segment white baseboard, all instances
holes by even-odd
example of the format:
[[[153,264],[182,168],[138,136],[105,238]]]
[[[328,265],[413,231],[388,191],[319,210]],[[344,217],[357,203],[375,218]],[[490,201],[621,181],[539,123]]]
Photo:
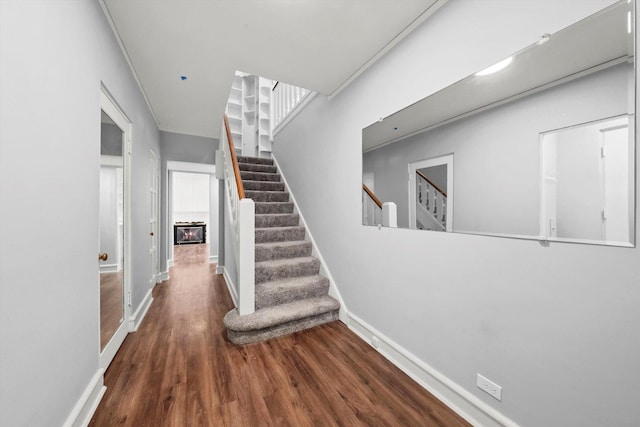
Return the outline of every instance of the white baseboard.
[[[237,300],[238,302],[238,297],[236,289],[235,284],[228,274],[228,272],[224,266],[219,266],[222,270],[221,274],[223,274],[224,279],[228,289],[233,301],[235,307],[239,306],[238,305]]]
[[[163,272],[160,273],[159,278],[160,282],[163,282],[169,280],[170,277],[168,269],[167,271]]]
[[[334,298],[340,303],[339,318],[343,323],[348,324],[348,311],[337,286],[319,250],[311,232],[300,210],[296,200],[280,167],[274,155],[272,153],[272,158],[280,174],[285,187],[289,194],[290,200],[294,205],[295,209],[299,216],[300,220],[306,231],[305,236],[312,245],[312,254],[320,260],[320,273],[328,278],[330,283],[329,291],[329,295]]]
[[[167,259],[167,269],[169,269],[169,268],[174,266],[174,261],[173,259],[169,259],[168,261]]]
[[[153,300],[152,295],[152,289],[149,289],[143,300],[129,320],[129,332],[133,332],[137,331],[140,325],[147,313],[150,307]]]
[[[217,264],[216,267],[216,274],[223,274],[224,272],[224,266],[219,264]]]
[[[353,314],[349,313],[348,327],[396,366],[458,414],[474,426],[491,427],[519,427],[514,421],[508,418],[420,359]],[[379,345],[376,347],[371,344],[374,336],[378,338]]]
[[[209,263],[217,263],[218,259],[218,256],[216,255],[214,255],[209,257]]]
[[[103,380],[104,373],[104,369],[99,369],[88,384],[85,390],[64,423],[62,427],[87,427],[106,390]]]
[[[116,264],[102,264],[104,265],[100,265],[99,269],[100,273],[117,272],[118,270],[118,265]]]

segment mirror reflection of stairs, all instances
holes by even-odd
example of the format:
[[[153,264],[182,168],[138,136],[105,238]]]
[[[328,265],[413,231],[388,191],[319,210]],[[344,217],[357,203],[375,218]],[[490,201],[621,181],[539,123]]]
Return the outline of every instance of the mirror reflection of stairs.
[[[312,255],[312,244],[305,240],[305,228],[299,224],[299,215],[293,212],[294,208],[276,167],[270,159],[237,156],[246,197],[253,199],[255,206],[255,298],[256,312],[241,317],[235,308],[224,317],[228,338],[236,344],[248,344],[303,330],[338,319],[339,303],[328,294],[329,280],[320,274],[320,261]]]

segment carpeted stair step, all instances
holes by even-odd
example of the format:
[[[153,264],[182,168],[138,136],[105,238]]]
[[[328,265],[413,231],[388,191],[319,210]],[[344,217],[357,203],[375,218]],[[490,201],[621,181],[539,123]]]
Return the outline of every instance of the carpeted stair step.
[[[315,298],[327,295],[329,288],[329,281],[325,276],[315,275],[267,282],[256,285],[255,303],[257,309],[279,305],[310,298]]]
[[[255,243],[281,242],[286,241],[295,241],[304,240],[305,234],[305,228],[302,226],[289,226],[287,227],[277,227],[255,228]]]
[[[299,223],[299,215],[291,213],[289,214],[255,214],[255,228],[278,227],[297,226]]]
[[[244,181],[265,181],[280,182],[281,180],[280,174],[276,173],[270,173],[247,171],[241,171],[241,179]]]
[[[251,199],[255,202],[289,202],[289,194],[285,192],[281,191],[259,191],[249,190],[245,192],[245,196]]]
[[[268,181],[253,181],[243,180],[243,186],[246,191],[253,191],[284,192],[284,183],[280,182]]]
[[[274,165],[269,165],[249,163],[238,163],[239,168],[241,172],[244,171],[250,172],[273,173],[277,173],[277,167]]]
[[[273,162],[274,163],[272,159],[241,156],[237,156],[237,159],[238,163],[247,163],[254,164],[269,165],[273,165]]]
[[[289,213],[293,213],[293,202],[255,202],[255,214],[268,214]]]
[[[249,344],[304,330],[315,326],[333,321],[338,319],[339,302],[325,294],[323,297],[311,298],[277,306],[260,309],[249,315],[240,316],[235,308],[224,316],[224,323],[227,329],[227,335],[230,341],[236,344]]]
[[[301,257],[297,258],[281,259],[258,262],[255,263],[255,284],[271,281],[297,277],[317,275],[319,273],[320,263],[318,259],[314,257]]]
[[[255,245],[255,262],[289,258],[306,257],[311,256],[312,250],[311,242],[301,241],[286,241],[282,242],[260,243]]]

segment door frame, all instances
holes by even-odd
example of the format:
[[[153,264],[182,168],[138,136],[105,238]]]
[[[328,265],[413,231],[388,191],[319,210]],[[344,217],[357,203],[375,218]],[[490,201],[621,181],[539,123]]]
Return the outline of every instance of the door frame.
[[[160,222],[160,198],[161,192],[160,185],[160,160],[158,154],[151,150],[149,156],[150,164],[150,197],[151,201],[150,208],[150,246],[149,250],[151,265],[150,286],[153,287],[161,281],[160,266],[160,248],[159,244]]]
[[[218,203],[217,197],[215,201],[211,196],[212,186],[217,185],[216,180],[216,165],[210,164],[176,161],[167,161],[166,181],[167,185],[163,191],[167,201],[165,208],[164,225],[167,232],[163,237],[166,241],[167,270],[174,264],[173,255],[173,225],[174,221],[173,216],[172,172],[181,172],[206,174],[210,176],[210,194],[209,219],[211,226],[207,223],[207,228],[211,234],[213,226],[218,227],[218,222],[214,223],[212,220],[218,209],[213,205]],[[209,258],[209,262],[217,262],[217,255],[212,255],[218,248],[208,239],[210,253]]]
[[[453,217],[454,197],[454,154],[451,153],[434,157],[408,163],[408,199],[409,205],[408,209],[409,217],[409,229],[416,229],[416,200],[417,196],[415,175],[417,170],[429,167],[443,165],[447,165],[447,211],[446,232],[452,232],[454,219]]]
[[[131,315],[131,202],[131,169],[132,135],[131,122],[104,85],[102,83],[100,93],[100,107],[123,131],[124,144],[123,151],[123,195],[124,210],[123,214],[124,230],[124,240],[123,244],[124,256],[123,291],[123,320],[120,325],[103,350],[100,350],[100,339],[97,343],[99,358],[99,365],[100,369],[106,369],[109,365],[129,332],[129,322]],[[98,322],[98,338],[100,335],[100,322]]]

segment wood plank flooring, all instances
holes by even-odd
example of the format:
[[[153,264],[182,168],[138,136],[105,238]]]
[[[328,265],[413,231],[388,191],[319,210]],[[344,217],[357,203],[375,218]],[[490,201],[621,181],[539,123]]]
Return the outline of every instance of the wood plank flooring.
[[[100,273],[100,328],[101,332],[100,341],[102,350],[112,337],[122,321],[123,303],[123,283],[122,270],[115,272],[110,272]]]
[[[338,321],[306,331],[260,343],[239,347],[226,340],[222,317],[233,306],[222,276],[215,275],[215,266],[207,263],[207,244],[175,247],[175,261],[170,280],[156,286],[153,293],[154,301],[138,332],[129,335],[104,376],[107,390],[89,426],[169,426],[173,427],[218,426],[469,426],[466,422],[380,355]]]

